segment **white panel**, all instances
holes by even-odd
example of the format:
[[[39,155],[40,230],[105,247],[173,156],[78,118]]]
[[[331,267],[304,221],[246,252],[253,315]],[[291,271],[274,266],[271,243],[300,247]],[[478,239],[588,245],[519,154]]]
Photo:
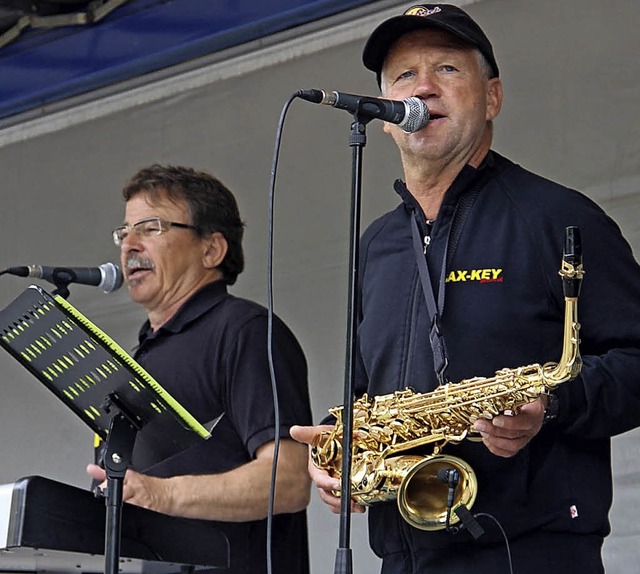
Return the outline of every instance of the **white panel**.
[[[14,484],[4,484],[0,486],[0,550],[8,548],[8,533],[11,515],[11,505],[13,489]]]

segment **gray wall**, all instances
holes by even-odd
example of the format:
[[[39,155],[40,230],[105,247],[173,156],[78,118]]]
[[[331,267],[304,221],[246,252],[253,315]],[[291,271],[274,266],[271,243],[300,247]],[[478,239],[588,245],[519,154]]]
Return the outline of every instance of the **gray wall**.
[[[302,37],[283,46],[281,56],[241,71],[247,60],[233,60],[209,82],[195,82],[193,89],[166,88],[166,95],[151,97],[151,88],[136,100],[100,101],[51,119],[0,132],[0,171],[2,176],[1,268],[23,264],[94,265],[118,257],[108,235],[122,220],[123,207],[118,190],[135,170],[152,162],[182,163],[213,171],[235,192],[246,223],[247,270],[232,291],[265,303],[268,187],[276,124],[285,99],[298,88],[316,87],[375,94],[374,79],[360,67],[362,37],[383,17],[356,18],[347,35]],[[467,6],[493,40],[505,84],[506,102],[496,125],[496,149],[535,171],[586,192],[615,216],[638,254],[640,247],[640,156],[638,108],[640,101],[640,64],[637,35],[640,7],[636,0],[617,0],[605,3],[595,0],[485,0]],[[276,310],[296,332],[308,355],[314,415],[319,419],[328,407],[341,402],[345,351],[347,256],[351,155],[347,143],[350,115],[296,100],[285,125],[276,196],[274,288]],[[34,473],[84,487],[89,483],[83,469],[91,456],[92,433],[5,353],[0,354],[0,484]],[[636,432],[614,439],[615,504],[612,515],[613,533],[605,548],[609,570],[623,574],[636,572],[635,548],[640,541],[640,523],[632,509],[637,506],[640,469]],[[377,123],[371,123],[364,155],[363,222],[396,204],[390,183],[401,174],[396,151]],[[107,296],[90,287],[74,286],[69,300],[128,349],[144,316],[128,299],[125,290]],[[309,512],[313,573],[330,570],[339,532],[337,518],[326,511],[315,495]],[[366,519],[356,516],[353,527],[355,573],[375,572],[377,562],[366,546]],[[4,276],[0,282],[0,306],[5,306],[29,284],[23,279]],[[309,44],[324,48],[308,55]]]

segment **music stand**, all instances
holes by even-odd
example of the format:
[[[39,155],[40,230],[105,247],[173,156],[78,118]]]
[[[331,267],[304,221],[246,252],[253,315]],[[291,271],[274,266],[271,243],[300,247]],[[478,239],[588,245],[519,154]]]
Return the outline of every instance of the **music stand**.
[[[193,417],[136,362],[129,354],[60,295],[53,296],[33,284],[0,312],[0,344],[90,427],[105,443],[104,466],[107,474],[105,552],[105,574],[117,574],[120,555],[120,541],[124,478],[126,470],[134,463],[137,468],[143,469],[177,454],[211,437],[210,432]]]

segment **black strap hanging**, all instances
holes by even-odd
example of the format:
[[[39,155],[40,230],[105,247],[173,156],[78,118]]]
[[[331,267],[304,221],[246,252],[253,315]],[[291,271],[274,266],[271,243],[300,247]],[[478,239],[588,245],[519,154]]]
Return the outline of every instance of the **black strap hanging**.
[[[446,381],[446,370],[448,366],[448,359],[444,339],[440,327],[440,311],[444,305],[444,285],[446,277],[446,261],[448,246],[445,250],[439,288],[439,301],[436,302],[430,278],[418,223],[413,216],[412,228],[414,249],[420,277],[430,320],[430,328],[429,337],[433,354],[435,372],[439,383],[443,385]]]
[[[441,316],[444,310],[446,274],[452,260],[466,220],[480,191],[491,174],[491,168],[487,166],[477,180],[474,186],[460,197],[455,209],[447,241],[442,263],[438,289],[438,299],[436,303],[427,263],[426,250],[416,217],[412,217],[412,229],[414,249],[422,286],[430,321],[430,328],[429,337],[433,355],[435,371],[439,384],[445,384],[447,380],[446,371],[449,364],[444,337],[441,331]]]

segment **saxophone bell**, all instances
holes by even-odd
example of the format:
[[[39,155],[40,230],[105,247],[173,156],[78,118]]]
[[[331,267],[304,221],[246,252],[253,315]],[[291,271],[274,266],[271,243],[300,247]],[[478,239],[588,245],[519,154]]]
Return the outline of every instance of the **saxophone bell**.
[[[424,457],[397,457],[407,459],[417,459],[407,472],[398,489],[397,496],[397,504],[403,519],[416,528],[428,531],[442,530],[447,525],[447,518],[449,514],[449,525],[455,525],[460,519],[454,511],[461,506],[470,508],[475,501],[478,489],[477,477],[471,466],[458,457],[442,454]],[[448,502],[449,486],[441,480],[441,476],[446,470],[457,471],[459,477],[451,507]],[[388,464],[393,464],[391,459]]]

